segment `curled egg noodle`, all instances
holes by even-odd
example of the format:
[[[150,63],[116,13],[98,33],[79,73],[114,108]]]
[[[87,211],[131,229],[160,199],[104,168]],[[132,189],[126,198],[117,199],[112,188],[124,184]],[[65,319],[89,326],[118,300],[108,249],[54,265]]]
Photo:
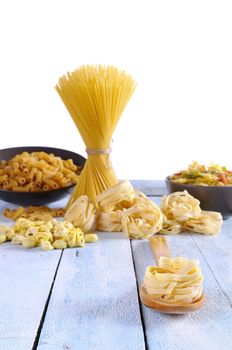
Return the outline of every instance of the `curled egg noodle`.
[[[95,229],[95,223],[96,209],[93,204],[86,195],[83,195],[74,200],[72,204],[70,205],[65,214],[64,219],[72,223],[75,227],[79,227],[85,233],[89,232]]]
[[[184,221],[190,218],[199,216],[201,212],[200,204],[199,200],[198,200],[192,196],[185,190],[186,191],[180,192],[175,192],[167,196],[163,196],[162,201],[161,209],[164,214],[166,215],[167,219],[171,219],[169,220],[175,219],[179,221]]]
[[[203,278],[198,260],[192,260],[181,257],[171,258],[165,257],[161,257],[159,261],[159,266],[147,266],[144,279],[144,286],[148,294],[153,297],[174,305],[176,304],[181,305],[192,303],[201,298],[202,294],[202,288]]]
[[[211,235],[219,233],[221,229],[223,221],[221,214],[217,212],[206,211],[202,211],[200,207],[200,202],[192,196],[186,191],[181,192],[174,192],[169,195],[162,198],[162,202],[161,209],[163,213],[163,226],[160,233],[169,234],[176,234],[187,231]]]
[[[146,238],[158,232],[162,227],[163,217],[159,207],[142,193],[133,189],[129,181],[121,181],[115,186],[103,192],[97,197],[99,209],[99,214],[96,221],[96,226],[98,230],[113,231],[124,231],[129,238]]]

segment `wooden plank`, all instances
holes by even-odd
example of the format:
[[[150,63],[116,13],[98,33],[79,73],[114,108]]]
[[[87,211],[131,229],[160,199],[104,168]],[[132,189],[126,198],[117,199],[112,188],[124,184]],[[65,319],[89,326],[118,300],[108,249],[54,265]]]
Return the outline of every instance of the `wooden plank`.
[[[232,268],[231,270],[232,262],[232,218],[224,221],[222,231],[219,235],[211,237],[207,236],[192,235],[192,238],[197,246],[200,252],[204,258],[215,278],[223,291],[223,292],[228,299],[232,308]]]
[[[64,250],[63,256],[57,276],[38,346],[38,350],[80,349],[85,350],[143,350],[145,347],[138,300],[136,283],[131,253],[130,242],[120,233],[100,234],[100,240],[94,244],[88,244],[85,248]]]
[[[20,350],[31,350],[34,342],[43,312],[50,290],[61,253],[60,250],[49,252],[44,252],[39,248],[31,249],[25,249],[24,247],[13,245],[9,242],[0,245],[0,289],[1,293],[0,302],[0,350],[11,350],[15,349]],[[0,211],[10,204],[0,201]],[[0,224],[9,223],[9,220],[5,219],[1,216],[0,219]]]
[[[188,315],[167,315],[158,313],[142,305],[142,310],[146,332],[147,345],[150,350],[156,349],[201,350],[209,349],[213,350],[224,349],[228,350],[232,348],[232,318],[231,305],[220,284],[223,279],[225,283],[224,289],[229,293],[229,288],[231,288],[231,272],[230,265],[225,265],[230,262],[231,243],[227,251],[226,245],[219,255],[215,254],[217,245],[220,241],[219,236],[215,237],[209,237],[195,234],[193,240],[190,234],[181,234],[181,236],[166,236],[171,252],[173,256],[183,256],[194,259],[198,259],[201,265],[204,277],[204,289],[207,299],[203,309]],[[132,246],[137,278],[140,285],[142,283],[146,266],[154,263],[153,257],[149,245],[148,241],[133,241]],[[228,234],[227,223],[222,233],[222,237]],[[222,276],[219,280],[219,275],[225,273],[225,280]],[[155,198],[156,203],[159,204],[160,199]],[[220,251],[223,245],[220,243],[218,247]],[[215,251],[210,250],[214,245]],[[228,287],[226,284],[226,279],[228,279]],[[217,261],[222,259],[221,264]],[[222,257],[225,253],[225,258]],[[215,279],[215,274],[218,279]]]
[[[0,246],[0,289],[1,293],[0,304],[0,350],[13,350],[11,349],[23,350],[31,349],[35,339],[45,305],[60,256],[61,251],[44,252],[38,248],[27,250],[21,246],[15,246],[10,243],[6,243]]]
[[[161,196],[165,194],[166,194],[167,190],[166,189],[165,182],[162,180],[131,180],[131,182],[135,188],[143,192],[148,196]]]

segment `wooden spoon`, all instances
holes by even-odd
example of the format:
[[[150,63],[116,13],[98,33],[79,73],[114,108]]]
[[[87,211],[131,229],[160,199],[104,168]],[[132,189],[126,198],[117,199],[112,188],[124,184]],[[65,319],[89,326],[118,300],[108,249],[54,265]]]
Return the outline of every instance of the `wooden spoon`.
[[[191,312],[199,310],[204,304],[205,298],[204,294],[202,294],[201,298],[194,302],[190,304],[182,305],[173,305],[164,301],[152,297],[148,294],[144,285],[142,285],[140,289],[140,297],[143,304],[153,309],[163,313],[174,314],[182,314]],[[170,253],[165,239],[166,238],[157,236],[150,238],[150,243],[154,256],[156,264],[158,265],[160,257],[163,256],[170,257]]]

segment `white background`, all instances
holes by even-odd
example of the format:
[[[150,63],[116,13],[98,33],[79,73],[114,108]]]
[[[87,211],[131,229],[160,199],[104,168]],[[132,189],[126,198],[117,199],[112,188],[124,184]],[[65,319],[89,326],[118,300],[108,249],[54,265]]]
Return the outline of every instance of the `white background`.
[[[72,150],[84,155],[85,147],[69,115],[54,88],[60,76],[67,72],[87,63],[113,64],[133,75],[138,84],[137,89],[122,116],[114,136],[112,160],[119,178],[142,179],[160,179],[164,176],[187,166],[190,161],[195,160],[205,163],[213,161],[227,165],[232,168],[231,146],[232,86],[232,2],[220,0],[146,1],[125,0],[109,1],[69,1],[0,0],[0,115],[1,125],[0,148],[23,145],[48,145]]]

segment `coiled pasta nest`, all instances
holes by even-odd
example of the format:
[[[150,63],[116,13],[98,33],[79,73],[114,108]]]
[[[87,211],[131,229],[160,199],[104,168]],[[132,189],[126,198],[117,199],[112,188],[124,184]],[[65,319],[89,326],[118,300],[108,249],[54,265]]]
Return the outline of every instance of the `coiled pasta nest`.
[[[163,217],[159,207],[142,193],[138,191],[135,191],[129,181],[122,181],[115,186],[101,193],[97,198],[99,209],[99,213],[96,222],[97,229],[111,232],[114,231],[123,231],[129,238],[147,238],[161,230],[162,227]]]
[[[220,232],[223,221],[220,213],[216,212],[202,211],[200,207],[200,203],[197,199],[192,196],[186,191],[180,192],[175,192],[167,196],[163,196],[162,201],[161,209],[163,213],[163,225],[162,229],[159,233],[172,234],[177,234],[182,232],[187,231],[205,234],[216,234]]]
[[[148,266],[145,271],[144,284],[146,291],[153,297],[164,301],[171,304],[183,305],[195,302],[202,296],[202,288],[203,278],[198,260],[192,260],[181,257],[172,258],[164,257],[159,258],[159,266]]]
[[[96,209],[89,199],[86,195],[83,195],[76,199],[70,206],[67,210],[64,216],[64,219],[72,223],[75,227],[79,227],[85,233],[89,232],[95,229],[95,225]]]

